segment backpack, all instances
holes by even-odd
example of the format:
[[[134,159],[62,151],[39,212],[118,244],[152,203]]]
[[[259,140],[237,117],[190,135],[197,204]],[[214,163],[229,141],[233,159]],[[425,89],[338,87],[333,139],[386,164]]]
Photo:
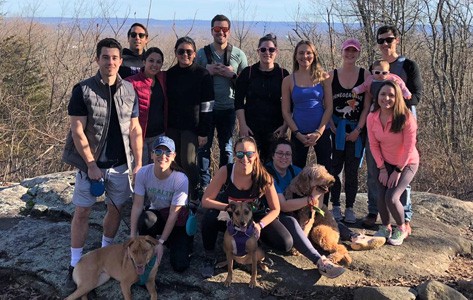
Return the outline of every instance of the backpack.
[[[232,49],[233,48],[232,44],[228,43],[224,53],[224,65],[226,66],[230,66],[230,62]],[[212,56],[212,52],[210,46],[211,45],[206,45],[205,47],[204,45],[204,50],[208,64],[211,64],[213,61]]]

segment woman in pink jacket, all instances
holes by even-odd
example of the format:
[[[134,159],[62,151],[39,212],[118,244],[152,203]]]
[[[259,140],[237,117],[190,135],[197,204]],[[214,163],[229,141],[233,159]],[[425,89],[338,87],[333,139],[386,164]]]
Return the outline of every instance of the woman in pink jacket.
[[[382,236],[387,238],[389,243],[393,245],[401,245],[408,235],[408,231],[405,223],[403,206],[400,200],[401,195],[416,173],[419,165],[419,156],[416,146],[416,137],[417,125],[416,120],[405,104],[399,85],[392,81],[386,81],[381,87],[376,98],[374,110],[367,116],[367,124],[370,147],[378,169],[378,198],[377,203],[382,222],[382,224],[374,236]],[[397,225],[393,230],[390,223],[390,212]]]
[[[160,70],[162,69],[164,58],[162,51],[156,47],[151,47],[143,54],[144,66],[139,73],[126,78],[126,80],[132,83],[139,100],[139,122],[142,128],[143,136],[143,145],[142,166],[152,163],[151,155],[153,150],[152,146],[157,137],[163,135],[167,126],[168,104],[166,90],[166,72]]]

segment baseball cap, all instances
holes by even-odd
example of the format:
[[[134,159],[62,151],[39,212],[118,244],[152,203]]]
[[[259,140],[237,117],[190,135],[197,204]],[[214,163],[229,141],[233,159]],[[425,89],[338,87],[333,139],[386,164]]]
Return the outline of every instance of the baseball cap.
[[[160,146],[164,146],[168,148],[170,151],[175,152],[175,145],[174,141],[170,138],[166,136],[159,136],[155,141],[153,145],[153,149],[155,149]]]
[[[352,47],[356,49],[357,51],[361,51],[361,46],[360,42],[357,39],[352,38],[345,40],[342,44],[342,50],[344,50],[350,47]]]

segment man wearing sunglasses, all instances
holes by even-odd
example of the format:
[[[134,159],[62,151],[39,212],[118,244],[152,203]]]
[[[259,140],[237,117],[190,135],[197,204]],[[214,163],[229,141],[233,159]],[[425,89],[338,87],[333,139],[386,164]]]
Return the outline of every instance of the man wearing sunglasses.
[[[201,193],[210,182],[210,157],[215,128],[217,131],[217,136],[220,153],[220,167],[228,163],[232,162],[232,138],[236,117],[234,106],[235,92],[235,81],[238,75],[248,65],[245,53],[240,49],[234,46],[229,43],[231,22],[225,15],[216,15],[211,21],[211,32],[214,42],[198,50],[196,59],[197,63],[206,68],[213,77],[214,87],[215,101],[213,109],[213,122],[209,132],[207,144],[199,149],[198,160],[200,171],[200,179]]]
[[[397,53],[397,46],[400,41],[400,32],[395,26],[389,25],[381,26],[377,31],[377,43],[381,54],[381,58],[389,62],[390,68],[390,73],[398,75],[405,83],[407,88],[412,94],[411,99],[405,101],[407,105],[415,117],[417,117],[416,108],[422,96],[423,86],[421,75],[418,65],[413,61]],[[368,190],[368,213],[363,222],[364,226],[369,228],[374,226],[377,219],[378,211],[376,197],[377,193],[376,186],[376,164],[367,146],[366,159],[367,157],[368,176],[367,180]],[[412,216],[412,208],[410,196],[410,185],[401,196],[401,202],[404,206],[406,224],[408,228],[409,235],[411,231],[410,222]]]
[[[97,200],[97,195],[91,187],[91,183],[95,181],[103,181],[106,193],[105,201],[107,208],[103,223],[102,248],[112,243],[119,226],[121,208],[129,198],[131,194],[131,187],[130,173],[135,174],[141,168],[142,154],[142,133],[138,118],[138,101],[132,84],[121,79],[117,73],[122,61],[121,53],[122,48],[119,42],[112,38],[107,38],[102,40],[97,44],[96,59],[99,69],[96,75],[85,80],[74,86],[68,107],[68,113],[70,117],[70,130],[67,137],[62,159],[66,163],[78,169],[76,177],[72,199],[75,209],[71,224],[71,257],[68,280],[66,284],[68,289],[73,287],[72,276],[72,271],[81,257],[87,236],[89,216],[93,206]]]
[[[142,55],[144,54],[146,46],[148,42],[148,30],[143,24],[139,23],[133,23],[127,33],[127,36],[129,45],[129,49],[125,48],[123,50],[123,62],[119,70],[119,75],[124,78],[137,74],[144,65]]]

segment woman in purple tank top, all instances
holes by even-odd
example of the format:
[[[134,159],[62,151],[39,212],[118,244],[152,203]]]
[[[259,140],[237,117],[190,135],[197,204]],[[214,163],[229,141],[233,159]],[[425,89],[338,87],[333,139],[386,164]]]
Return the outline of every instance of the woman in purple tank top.
[[[307,155],[309,147],[314,147],[317,159],[317,163],[323,165],[330,171],[331,143],[330,131],[327,125],[332,115],[333,108],[331,84],[328,81],[329,75],[324,71],[319,62],[317,52],[313,43],[302,40],[296,46],[293,56],[293,74],[284,79],[282,85],[282,109],[283,117],[292,132],[291,137],[295,149],[293,159],[293,164],[301,168],[306,165]],[[293,109],[291,112],[291,102],[292,101]]]

